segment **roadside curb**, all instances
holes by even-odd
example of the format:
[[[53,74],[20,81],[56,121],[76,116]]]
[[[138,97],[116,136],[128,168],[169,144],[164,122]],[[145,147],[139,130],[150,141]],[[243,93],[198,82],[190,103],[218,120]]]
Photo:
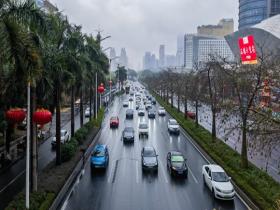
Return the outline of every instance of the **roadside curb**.
[[[65,183],[57,195],[50,208],[49,209],[49,210],[53,210],[60,209],[67,198],[68,197],[70,192],[76,181],[81,175],[84,168],[83,161],[83,159],[87,159],[91,153],[92,150],[96,142],[99,138],[101,134],[101,126],[92,140],[85,153],[85,158],[81,157],[81,158],[70,175]]]

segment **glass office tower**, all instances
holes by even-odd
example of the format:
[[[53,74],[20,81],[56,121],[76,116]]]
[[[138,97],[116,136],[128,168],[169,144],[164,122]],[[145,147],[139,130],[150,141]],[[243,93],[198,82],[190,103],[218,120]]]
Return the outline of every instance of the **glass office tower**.
[[[251,26],[256,24],[267,18],[277,14],[280,14],[280,0],[239,0],[239,29]]]

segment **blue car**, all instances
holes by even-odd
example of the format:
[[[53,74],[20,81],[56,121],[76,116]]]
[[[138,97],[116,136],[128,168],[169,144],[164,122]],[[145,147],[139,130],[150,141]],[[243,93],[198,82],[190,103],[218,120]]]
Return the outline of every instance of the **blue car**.
[[[102,168],[106,169],[108,165],[109,161],[109,156],[108,147],[105,145],[104,145],[98,144],[100,145],[96,145],[92,153],[91,158],[91,167],[94,168]]]

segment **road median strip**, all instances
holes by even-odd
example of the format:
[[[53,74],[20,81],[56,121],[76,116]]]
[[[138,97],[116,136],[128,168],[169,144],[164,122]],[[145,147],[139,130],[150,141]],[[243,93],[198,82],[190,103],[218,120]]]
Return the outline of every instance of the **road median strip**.
[[[177,108],[172,108],[171,105],[161,99],[156,93],[151,91],[151,92],[157,100],[166,110],[172,117],[176,119],[181,126],[187,133],[198,147],[202,149],[203,156],[210,157],[218,164],[222,166],[232,178],[235,183],[236,183],[237,191],[245,202],[253,209],[275,210],[279,210],[279,207],[277,207],[277,202],[279,202],[280,196],[280,185],[272,178],[263,171],[258,168],[252,164],[249,165],[248,169],[242,169],[240,165],[240,154],[232,149],[221,140],[218,139],[214,142],[212,142],[211,137],[211,133],[202,127],[200,126],[196,127],[195,122],[191,120],[185,119],[184,113],[178,112]],[[248,201],[248,197],[250,198]]]

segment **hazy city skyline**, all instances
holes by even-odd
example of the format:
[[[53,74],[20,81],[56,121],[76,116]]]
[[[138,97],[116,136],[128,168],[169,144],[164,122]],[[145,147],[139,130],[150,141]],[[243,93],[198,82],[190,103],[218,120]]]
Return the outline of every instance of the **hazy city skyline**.
[[[49,0],[67,15],[71,23],[79,24],[83,26],[84,32],[89,33],[96,34],[96,30],[100,27],[103,31],[103,36],[109,35],[113,36],[101,44],[105,47],[115,47],[116,52],[120,52],[121,48],[126,48],[129,63],[129,67],[139,69],[142,65],[143,56],[146,51],[150,51],[158,56],[158,49],[160,44],[164,44],[165,48],[166,54],[176,55],[176,47],[177,35],[187,33],[196,33],[197,26],[201,25],[216,24],[221,18],[233,18],[235,22],[235,29],[237,29],[238,15],[238,0],[232,0],[223,1],[217,0],[205,1],[183,0],[158,0],[154,1],[144,0],[109,0],[105,1],[91,0]],[[220,8],[220,12],[213,12],[216,8]]]

